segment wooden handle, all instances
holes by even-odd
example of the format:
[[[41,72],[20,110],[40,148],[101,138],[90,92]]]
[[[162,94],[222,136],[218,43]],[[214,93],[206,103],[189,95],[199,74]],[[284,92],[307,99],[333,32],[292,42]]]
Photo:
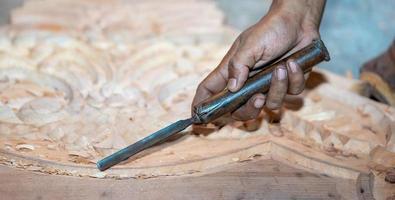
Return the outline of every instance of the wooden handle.
[[[223,91],[207,99],[201,103],[195,106],[193,110],[194,112],[192,117],[195,124],[208,123],[226,114],[235,110],[244,104],[256,93],[265,93],[269,90],[272,72],[277,66],[285,65],[286,61],[292,59],[298,64],[305,73],[310,71],[313,66],[323,61],[329,61],[330,59],[329,54],[324,44],[321,40],[314,40],[311,44],[287,57],[271,65],[267,66],[261,71],[249,78],[241,89],[233,93],[226,89]]]

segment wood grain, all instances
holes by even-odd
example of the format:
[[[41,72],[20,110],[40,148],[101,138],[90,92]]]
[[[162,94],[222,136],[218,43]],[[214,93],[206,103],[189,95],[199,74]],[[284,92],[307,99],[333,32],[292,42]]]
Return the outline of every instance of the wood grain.
[[[273,160],[258,159],[253,161],[235,164],[219,171],[213,171],[206,174],[199,174],[192,176],[154,178],[150,179],[129,179],[125,180],[81,178],[40,174],[0,166],[0,194],[4,200],[13,199],[17,200],[32,199],[77,199],[175,199],[357,199],[356,181],[330,177],[325,174],[316,174],[304,171]]]

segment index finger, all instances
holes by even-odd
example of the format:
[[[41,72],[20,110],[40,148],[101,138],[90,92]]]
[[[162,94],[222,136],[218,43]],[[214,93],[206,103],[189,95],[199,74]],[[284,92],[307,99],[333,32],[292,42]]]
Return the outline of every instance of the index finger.
[[[214,70],[200,83],[196,91],[192,104],[192,106],[194,106],[199,103],[215,94],[219,93],[220,92],[226,87],[228,79],[228,64],[230,59],[233,55],[239,44],[239,40],[237,39],[233,44],[229,50],[215,70]]]

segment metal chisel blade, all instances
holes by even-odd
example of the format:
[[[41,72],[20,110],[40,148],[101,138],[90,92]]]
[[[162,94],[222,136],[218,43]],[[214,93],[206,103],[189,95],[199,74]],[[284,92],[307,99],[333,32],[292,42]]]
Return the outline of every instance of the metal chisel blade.
[[[150,147],[160,142],[163,142],[171,136],[185,129],[193,123],[191,117],[190,119],[180,120],[154,133],[125,148],[120,150],[109,156],[97,162],[97,166],[100,171],[103,171],[119,163],[140,152],[145,149]]]

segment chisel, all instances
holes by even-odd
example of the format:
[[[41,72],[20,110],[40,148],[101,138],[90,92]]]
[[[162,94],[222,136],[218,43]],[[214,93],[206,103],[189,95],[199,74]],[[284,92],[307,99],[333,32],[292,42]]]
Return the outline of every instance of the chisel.
[[[171,136],[185,129],[192,124],[205,124],[211,122],[227,113],[231,113],[244,104],[256,93],[261,93],[265,94],[269,90],[272,72],[277,66],[284,65],[287,61],[291,59],[298,64],[305,73],[310,72],[313,66],[323,61],[329,61],[330,59],[329,54],[324,44],[321,40],[314,40],[312,43],[300,50],[268,66],[264,66],[261,71],[260,71],[248,78],[243,87],[236,92],[231,92],[226,89],[219,93],[207,99],[194,107],[192,117],[188,119],[178,121],[152,134],[129,146],[97,162],[97,166],[99,170],[103,171],[156,144],[165,141]]]

